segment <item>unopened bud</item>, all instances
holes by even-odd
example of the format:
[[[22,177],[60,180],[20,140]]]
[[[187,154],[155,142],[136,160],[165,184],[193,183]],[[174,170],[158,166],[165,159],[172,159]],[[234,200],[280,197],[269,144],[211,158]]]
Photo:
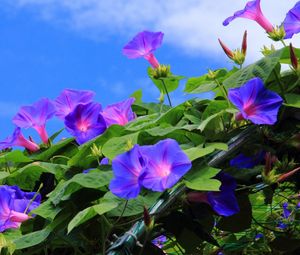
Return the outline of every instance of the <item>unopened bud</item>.
[[[264,172],[264,176],[268,176],[273,168],[273,166],[277,161],[278,160],[276,156],[272,155],[270,152],[266,152],[265,157],[265,165]]]
[[[233,58],[233,53],[219,38],[218,40],[223,50],[227,56],[231,59]]]
[[[243,53],[242,52],[240,49],[236,49],[238,50],[233,51],[233,57],[232,59],[236,64],[241,65],[244,63],[245,59],[245,54]]]
[[[143,214],[143,218],[145,225],[148,229],[152,229],[154,224],[152,219],[147,208],[144,206]]]
[[[298,60],[295,53],[294,49],[292,45],[292,43],[290,43],[290,57],[291,63],[294,69],[297,70],[298,68]]]
[[[285,181],[285,180],[293,175],[300,170],[300,167],[297,168],[287,173],[280,175],[277,180],[279,182]]]
[[[283,26],[277,26],[270,32],[268,32],[268,37],[273,40],[275,41],[279,41],[283,40],[286,34]]]
[[[92,155],[96,157],[101,157],[102,156],[102,152],[101,148],[96,146],[96,144],[93,144],[91,148]]]
[[[210,69],[209,68],[207,75],[208,78],[214,80],[216,78],[217,74],[217,73],[213,71]]]
[[[130,139],[129,138],[126,142],[125,150],[127,151],[131,150],[134,146],[134,144],[132,140]]]
[[[247,48],[247,30],[244,32],[242,44],[241,50],[242,48],[242,54],[243,52],[244,56],[246,56]]]

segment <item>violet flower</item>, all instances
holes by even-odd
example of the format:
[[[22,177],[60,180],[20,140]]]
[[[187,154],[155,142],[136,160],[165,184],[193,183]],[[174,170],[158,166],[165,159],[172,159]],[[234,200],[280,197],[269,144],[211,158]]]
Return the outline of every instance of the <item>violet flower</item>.
[[[234,158],[230,160],[230,166],[239,169],[246,169],[244,168],[250,169],[254,167],[264,160],[265,153],[264,151],[260,151],[254,155],[251,156],[247,156],[242,153],[241,153]]]
[[[290,10],[287,13],[282,25],[283,25],[286,35],[285,34],[285,39],[292,38],[293,35],[299,33],[300,31],[300,1],[298,1],[294,7]]]
[[[115,104],[109,105],[104,109],[102,113],[101,113],[108,127],[109,126],[115,124],[122,125],[122,126],[126,124],[130,121],[134,119],[135,119],[135,115],[132,110],[131,107],[135,100],[135,98],[130,98],[128,99],[123,101]]]
[[[162,249],[164,245],[164,243],[168,242],[167,241],[167,237],[165,235],[161,235],[152,240],[152,243],[158,247],[158,248]]]
[[[70,113],[73,111],[78,104],[86,104],[91,102],[95,94],[94,92],[86,90],[80,90],[64,89],[61,94],[55,99],[56,115],[58,118],[63,119]]]
[[[47,98],[43,98],[37,102],[32,105],[28,106],[24,106],[20,108],[19,112],[15,115],[13,119],[13,123],[17,126],[23,128],[33,128],[37,131],[41,138],[44,143],[48,143],[48,137],[45,126],[46,126],[46,121],[51,118],[52,118],[55,112],[55,108],[53,103],[48,99]]]
[[[112,193],[119,197],[127,199],[131,199],[137,197],[140,191],[141,187],[140,180],[139,180],[141,172],[142,172],[144,164],[139,148],[139,145],[136,145],[129,151],[119,155],[114,159],[112,161],[112,167],[114,175],[114,179],[110,183],[109,187]]]
[[[159,65],[159,63],[152,52],[154,51],[161,46],[164,34],[161,32],[156,32],[144,31],[139,33],[128,43],[128,44],[124,46],[123,50],[123,54],[129,58],[138,58],[143,57],[147,60],[149,61],[153,68],[157,68]]]
[[[266,32],[272,32],[274,29],[273,25],[266,18],[263,14],[261,10],[260,4],[260,0],[253,0],[255,1],[250,1],[246,4],[245,8],[234,13],[234,15],[227,18],[223,23],[224,26],[226,26],[232,21],[237,18],[244,18],[256,21],[261,27],[263,27]]]
[[[190,202],[201,202],[209,204],[216,213],[223,216],[230,216],[235,214],[239,212],[239,208],[237,200],[235,195],[236,183],[235,179],[226,173],[220,172],[213,178],[221,181],[220,191],[200,192],[192,192],[188,193],[187,197]]]
[[[281,106],[283,102],[282,98],[276,93],[269,90],[264,87],[263,81],[259,78],[253,78],[239,88],[230,89],[228,95],[229,100],[240,110],[236,117],[237,120],[245,119],[251,121],[255,124],[262,124],[273,125],[277,120],[278,111]]]
[[[34,192],[24,192],[20,190],[17,186],[12,186],[2,185],[0,188],[0,232],[4,231],[11,228],[20,228],[21,223],[31,218],[28,214],[32,210],[36,208],[40,205],[41,199],[41,195]]]
[[[65,117],[65,122],[66,130],[74,136],[79,144],[82,144],[88,141],[101,134],[105,131],[106,127],[105,121],[100,113],[101,109],[101,105],[97,103],[89,103],[87,104],[81,104],[77,105],[73,111]]]
[[[13,147],[14,146],[20,146],[25,148],[29,150],[30,151],[34,152],[38,150],[39,150],[39,146],[33,142],[26,139],[21,132],[21,130],[18,126],[14,131],[12,136],[7,137],[6,139],[0,142],[0,150],[1,150]]]
[[[171,139],[166,139],[161,141],[154,145],[148,146],[142,146],[140,149],[142,155],[146,163],[142,174],[140,178],[143,186],[154,191],[162,192],[163,191],[174,186],[181,178],[185,174],[189,171],[192,165],[188,157],[182,150],[179,145],[175,140]]]

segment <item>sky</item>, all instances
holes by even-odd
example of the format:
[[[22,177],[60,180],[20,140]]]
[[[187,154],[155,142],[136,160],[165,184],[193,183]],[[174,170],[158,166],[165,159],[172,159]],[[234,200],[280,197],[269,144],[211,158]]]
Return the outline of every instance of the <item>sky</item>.
[[[224,67],[231,68],[232,66],[220,48],[217,39],[221,38],[232,49],[240,47],[242,35],[246,28],[248,32],[248,49],[247,64],[262,57],[259,51],[264,44],[269,46],[272,42],[258,25],[252,21],[239,18],[226,27],[222,26],[223,20],[238,10],[243,9],[247,1],[241,0],[151,0],[145,1],[131,0],[0,0],[0,84],[1,88],[0,99],[0,140],[11,134],[14,127],[11,120],[21,106],[31,104],[43,97],[55,99],[64,88],[92,90],[96,92],[96,100],[104,106],[126,99],[136,90],[143,89],[143,100],[156,102],[160,94],[148,78],[146,71],[148,64],[144,59],[127,59],[121,52],[123,46],[137,33],[144,30],[165,32],[163,46],[154,53],[161,64],[170,64],[172,73],[189,77],[202,75],[209,70]],[[272,24],[280,25],[286,13],[298,1],[290,0],[262,0],[261,6],[263,11]],[[187,99],[183,92],[184,80],[178,91],[170,95],[175,104]],[[63,123],[54,119],[49,122],[48,127],[50,133],[63,127]]]

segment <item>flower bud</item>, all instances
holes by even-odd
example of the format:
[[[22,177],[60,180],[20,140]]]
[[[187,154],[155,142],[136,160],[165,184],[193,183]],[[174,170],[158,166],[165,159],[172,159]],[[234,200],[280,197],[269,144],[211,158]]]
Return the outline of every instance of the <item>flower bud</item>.
[[[143,214],[143,218],[145,225],[147,228],[147,229],[151,230],[153,227],[154,223],[152,219],[150,214],[149,213],[148,209],[144,206]]]
[[[294,49],[292,45],[292,43],[290,43],[290,58],[292,66],[293,66],[294,70],[297,70],[298,68],[298,60],[295,53]]]
[[[270,48],[268,48],[268,47],[264,45],[262,49],[261,48],[261,53],[265,56],[267,56],[271,54],[276,50],[273,44],[272,43]]]
[[[291,171],[290,171],[287,173],[280,175],[277,180],[279,182],[285,181],[286,179],[293,175],[300,170],[300,167],[299,167],[295,169]]]
[[[102,153],[101,148],[96,146],[96,144],[93,144],[91,148],[92,155],[96,157],[101,157],[102,155]]]
[[[208,78],[214,80],[216,78],[217,74],[217,72],[213,71],[210,69],[209,68],[207,75]]]
[[[168,65],[159,65],[158,67],[153,69],[152,67],[150,70],[150,74],[153,78],[157,79],[164,78],[168,77],[171,73],[170,70],[170,66]]]
[[[218,40],[223,50],[227,56],[231,59],[233,58],[233,53],[219,38]]]
[[[245,30],[242,43],[242,47],[241,47],[243,55],[246,56],[247,48],[247,30]]]

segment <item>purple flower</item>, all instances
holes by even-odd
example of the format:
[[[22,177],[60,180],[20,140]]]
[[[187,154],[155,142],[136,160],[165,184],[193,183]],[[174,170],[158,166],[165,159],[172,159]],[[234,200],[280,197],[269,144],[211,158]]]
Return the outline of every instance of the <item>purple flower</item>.
[[[86,104],[81,104],[77,105],[73,111],[65,117],[65,125],[68,132],[75,136],[76,140],[80,145],[88,141],[101,134],[105,131],[106,127],[105,121],[100,113],[101,109],[101,105],[97,103],[90,103]]]
[[[162,249],[163,247],[165,242],[167,241],[167,237],[165,235],[161,235],[152,240],[152,243],[158,247],[158,248]]]
[[[235,179],[226,173],[220,172],[214,178],[221,181],[220,191],[202,192],[192,192],[188,193],[187,197],[190,202],[200,202],[209,204],[216,213],[223,216],[230,216],[235,214],[239,212],[239,208],[237,200],[235,194],[236,183]]]
[[[288,204],[286,201],[284,204],[283,202],[282,209],[283,207],[283,212],[282,216],[284,219],[288,219],[290,217],[291,213],[290,209],[289,211],[288,208]]]
[[[123,50],[123,54],[129,58],[136,58],[143,57],[148,60],[152,67],[157,68],[159,65],[159,63],[155,57],[152,52],[154,51],[161,46],[164,34],[161,32],[156,32],[144,31],[139,33],[128,43],[128,44],[124,46]]]
[[[255,239],[255,241],[257,241],[265,236],[261,233],[257,233],[259,234],[256,234]]]
[[[127,123],[132,120],[135,119],[135,115],[132,110],[131,107],[135,100],[135,98],[130,98],[128,99],[123,101],[115,104],[110,105],[105,108],[102,113],[101,113],[107,125],[108,126],[115,124],[122,125],[128,124]]]
[[[181,178],[185,174],[189,171],[192,165],[191,162],[187,156],[181,149],[179,145],[175,140],[171,139],[166,139],[161,141],[154,145],[148,146],[143,146],[140,148],[143,158],[146,163],[141,176],[141,182],[143,186],[154,191],[162,192],[166,189],[170,188],[176,184]]]
[[[2,185],[0,188],[0,233],[10,228],[16,228],[20,227],[21,223],[29,219],[28,213],[39,206],[41,201],[41,196],[36,194],[35,192],[24,192],[20,190],[17,186],[12,186]]]
[[[8,137],[4,140],[0,142],[0,150],[6,149],[15,146],[20,146],[25,148],[29,150],[30,151],[34,152],[38,150],[39,150],[39,146],[33,142],[30,141],[25,138],[21,132],[21,130],[18,126],[14,131],[13,135]]]
[[[139,149],[139,145],[136,145],[129,151],[119,155],[114,159],[112,161],[112,167],[115,178],[111,182],[109,187],[112,193],[119,197],[127,199],[131,199],[137,197],[140,191],[141,187],[139,178],[141,173],[143,169],[144,163]]]
[[[239,88],[230,89],[228,94],[229,100],[241,111],[236,115],[237,120],[245,119],[250,120],[255,124],[265,124],[270,125],[274,124],[277,120],[277,116],[279,109],[283,102],[282,98],[276,93],[269,90],[264,87],[263,81],[259,78],[253,78]]]
[[[272,25],[266,18],[263,14],[261,10],[260,4],[260,0],[253,0],[255,1],[250,1],[246,4],[245,8],[234,13],[234,15],[227,18],[223,23],[224,26],[226,26],[232,21],[237,18],[244,18],[256,21],[260,26],[264,28],[266,32],[272,32],[274,28],[273,27]]]
[[[294,7],[290,10],[288,12],[283,22],[284,29],[286,34],[285,37],[285,39],[292,38],[293,35],[299,33],[300,31],[300,1],[298,1]]]
[[[48,119],[52,118],[55,112],[55,108],[53,103],[48,99],[47,98],[43,98],[37,102],[32,105],[28,106],[24,106],[20,108],[19,112],[15,115],[13,119],[13,123],[17,126],[23,128],[33,128],[37,131],[41,138],[44,143],[48,143],[48,136],[45,128],[46,122]]]
[[[109,158],[105,157],[100,161],[100,165],[108,165],[109,163]]]
[[[264,158],[265,152],[261,151],[260,151],[254,155],[250,156],[247,156],[242,153],[241,153],[234,158],[230,160],[230,166],[238,169],[242,169],[246,168],[250,169],[254,167],[260,163]]]
[[[78,104],[86,104],[91,102],[95,94],[94,92],[85,90],[78,90],[66,89],[56,98],[55,102],[56,112],[56,116],[61,119],[64,119],[67,115],[73,111]]]
[[[219,192],[207,192],[207,200],[215,212],[216,212],[220,215],[225,216],[230,216],[235,214],[239,212],[239,207],[234,192],[236,188],[236,182],[234,178],[227,174],[222,172],[221,172],[215,176],[215,179],[217,179],[222,182]]]

